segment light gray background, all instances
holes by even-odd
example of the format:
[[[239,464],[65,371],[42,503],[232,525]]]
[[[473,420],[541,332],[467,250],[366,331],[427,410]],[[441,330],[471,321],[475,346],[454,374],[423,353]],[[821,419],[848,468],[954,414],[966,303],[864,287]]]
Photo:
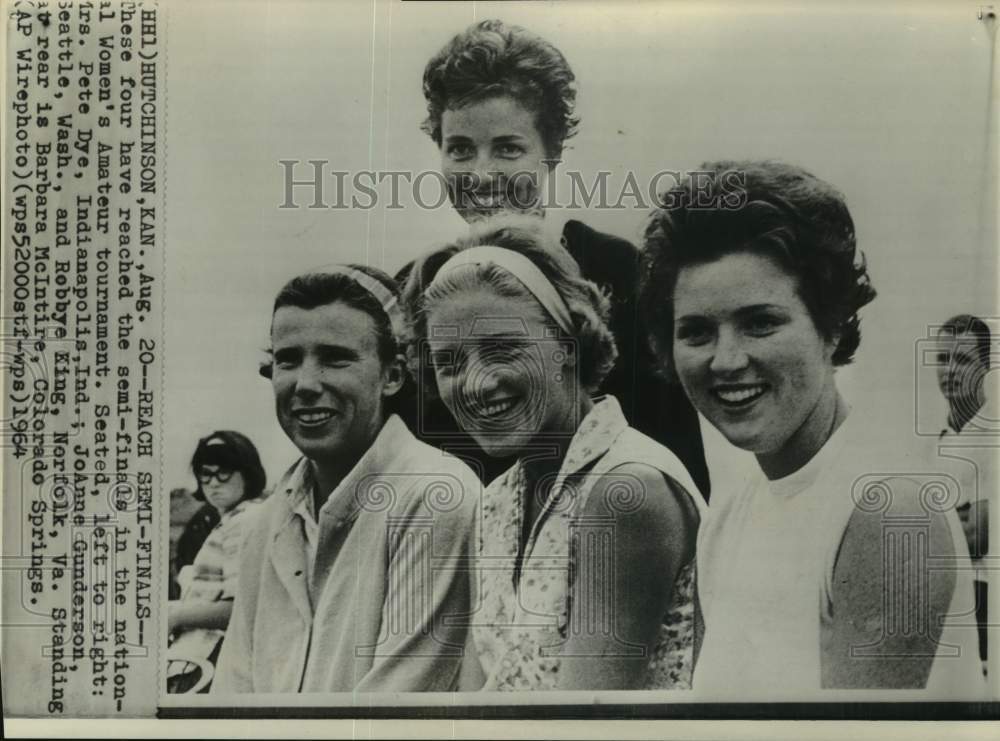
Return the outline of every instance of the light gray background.
[[[459,233],[465,225],[450,209],[420,210],[404,193],[402,210],[280,210],[283,184],[279,159],[326,159],[337,170],[436,169],[438,151],[418,127],[425,114],[420,82],[424,64],[452,35],[476,20],[495,16],[527,27],[558,45],[578,75],[580,133],[568,142],[562,169],[579,169],[588,180],[599,170],[635,171],[641,183],[661,169],[688,169],[712,158],[774,157],[804,166],[844,191],[880,297],[863,312],[863,340],[856,365],[841,372],[840,384],[854,406],[871,412],[890,438],[913,433],[916,406],[932,426],[943,422],[946,408],[934,388],[933,368],[915,369],[915,343],[933,325],[960,311],[996,316],[995,190],[988,192],[988,163],[997,156],[988,133],[990,36],[973,3],[697,4],[658,2],[457,3],[241,2],[168,3],[168,18],[164,486],[195,485],[187,466],[197,438],[219,428],[240,429],[258,445],[272,483],[296,455],[275,421],[270,386],[255,372],[268,338],[271,302],[280,286],[293,275],[324,263],[353,261],[373,264],[392,272],[433,244]],[[570,216],[636,241],[644,210],[549,212],[553,228]],[[706,437],[714,477],[737,471],[731,451],[711,431]]]

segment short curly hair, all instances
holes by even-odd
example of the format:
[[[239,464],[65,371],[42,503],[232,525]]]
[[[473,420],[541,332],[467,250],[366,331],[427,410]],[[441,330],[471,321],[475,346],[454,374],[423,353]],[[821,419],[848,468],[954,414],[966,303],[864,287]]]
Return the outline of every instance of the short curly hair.
[[[459,109],[469,104],[504,95],[510,96],[536,115],[536,125],[549,158],[560,159],[564,141],[575,134],[579,120],[574,114],[576,97],[575,76],[562,53],[550,43],[519,26],[505,24],[499,20],[485,20],[472,25],[449,42],[426,64],[423,77],[423,91],[427,104],[428,115],[421,127],[440,148],[442,141],[441,123],[444,111]]]
[[[835,367],[850,363],[860,342],[859,310],[876,297],[862,252],[856,248],[855,228],[844,199],[839,191],[800,167],[773,161],[717,161],[704,164],[658,198],[659,204],[651,214],[645,226],[639,301],[650,339],[668,377],[674,374],[672,352],[674,287],[681,267],[709,262],[734,252],[756,251],[773,257],[798,279],[798,291],[818,331],[828,340],[838,339],[832,360]]]
[[[568,307],[572,324],[572,335],[578,355],[576,360],[581,386],[588,392],[596,391],[614,365],[618,353],[613,335],[608,327],[610,306],[608,298],[594,283],[583,278],[576,262],[562,246],[543,233],[540,218],[522,215],[502,214],[475,225],[468,235],[435,250],[416,262],[403,289],[403,304],[406,315],[406,335],[407,357],[411,374],[426,390],[436,395],[435,375],[423,367],[420,348],[427,335],[427,313],[434,303],[468,287],[485,285],[501,296],[535,298],[520,282],[507,271],[494,265],[475,265],[452,271],[441,281],[431,286],[440,268],[456,253],[476,246],[489,245],[512,250],[530,259],[551,283]]]

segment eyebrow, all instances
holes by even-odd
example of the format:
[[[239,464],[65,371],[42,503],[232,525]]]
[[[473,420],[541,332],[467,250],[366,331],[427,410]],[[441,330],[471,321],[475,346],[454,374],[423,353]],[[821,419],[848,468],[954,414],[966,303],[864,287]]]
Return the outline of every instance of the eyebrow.
[[[763,303],[740,307],[731,313],[740,318],[755,314],[764,311],[775,311],[784,312],[788,310],[784,307],[777,304]],[[703,318],[707,315],[703,313],[691,313],[675,317],[676,321],[687,319],[699,319]]]
[[[316,351],[321,355],[349,359],[357,359],[360,357],[358,353],[354,348],[339,345],[323,344],[315,347]],[[288,346],[271,348],[271,355],[278,355],[292,353],[303,354],[303,348],[298,345],[290,345]]]

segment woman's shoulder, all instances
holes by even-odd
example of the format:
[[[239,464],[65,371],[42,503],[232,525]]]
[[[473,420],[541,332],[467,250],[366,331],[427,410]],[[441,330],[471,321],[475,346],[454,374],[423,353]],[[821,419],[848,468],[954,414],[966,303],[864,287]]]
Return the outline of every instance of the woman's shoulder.
[[[583,250],[599,250],[610,251],[617,256],[638,256],[638,250],[633,243],[624,238],[597,230],[580,221],[571,219],[566,222],[563,228],[563,235],[567,248],[572,253],[574,249]]]
[[[634,476],[639,479],[660,480],[665,476],[691,498],[696,507],[701,511],[705,505],[704,498],[684,464],[675,453],[657,441],[632,427],[627,427],[618,436],[605,455],[603,470],[624,475]]]

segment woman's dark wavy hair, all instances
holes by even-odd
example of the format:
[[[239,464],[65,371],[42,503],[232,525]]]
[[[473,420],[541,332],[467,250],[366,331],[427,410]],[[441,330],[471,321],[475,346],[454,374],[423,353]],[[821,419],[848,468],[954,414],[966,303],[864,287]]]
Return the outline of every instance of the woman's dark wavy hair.
[[[197,487],[192,497],[201,501],[206,501],[201,482],[197,478],[198,470],[205,465],[217,466],[242,473],[245,485],[243,500],[258,498],[263,492],[266,485],[266,475],[256,448],[248,438],[239,432],[228,430],[218,430],[199,440],[191,462],[191,468],[196,477]]]
[[[836,367],[850,363],[860,342],[859,309],[876,298],[862,251],[857,249],[854,224],[842,195],[830,185],[801,168],[773,161],[719,161],[706,163],[659,197],[659,206],[653,210],[646,224],[639,300],[651,342],[668,375],[672,376],[673,294],[677,276],[681,267],[712,261],[732,252],[753,251],[771,256],[798,278],[798,291],[818,330],[825,339],[839,339],[831,361]]]
[[[536,125],[549,157],[557,160],[561,157],[564,141],[575,134],[579,120],[574,114],[576,96],[575,77],[563,54],[550,43],[519,26],[507,25],[498,20],[484,20],[471,26],[450,41],[426,65],[423,77],[423,92],[427,103],[428,115],[421,127],[440,148],[442,142],[441,123],[444,110],[456,109],[497,96],[508,95],[536,114]]]
[[[519,280],[506,271],[493,265],[481,265],[471,269],[456,270],[431,290],[427,290],[446,261],[461,250],[481,245],[490,245],[511,250],[529,258],[546,277],[566,303],[572,323],[578,373],[581,386],[588,391],[596,390],[614,365],[618,352],[608,322],[610,302],[597,285],[581,276],[577,263],[561,245],[546,236],[537,217],[514,214],[502,214],[474,225],[467,235],[433,251],[415,263],[403,291],[403,302],[407,319],[407,358],[411,373],[433,397],[437,393],[434,375],[422,366],[422,342],[427,336],[427,311],[430,304],[455,291],[487,285],[500,295],[515,297],[532,297]]]
[[[390,318],[376,297],[349,276],[342,273],[311,272],[298,276],[287,282],[279,292],[274,302],[272,316],[281,308],[289,306],[310,310],[333,303],[341,303],[368,314],[373,320],[376,332],[377,348],[380,361],[384,364],[390,363],[403,352],[400,341],[395,335]],[[345,266],[363,273],[378,281],[399,299],[400,293],[398,285],[390,276],[380,269],[360,264],[345,264]],[[411,379],[407,377],[402,388],[387,403],[387,412],[397,411],[404,398],[413,392]],[[262,377],[270,379],[273,371],[272,359],[268,350],[268,359],[260,365],[259,372]]]

